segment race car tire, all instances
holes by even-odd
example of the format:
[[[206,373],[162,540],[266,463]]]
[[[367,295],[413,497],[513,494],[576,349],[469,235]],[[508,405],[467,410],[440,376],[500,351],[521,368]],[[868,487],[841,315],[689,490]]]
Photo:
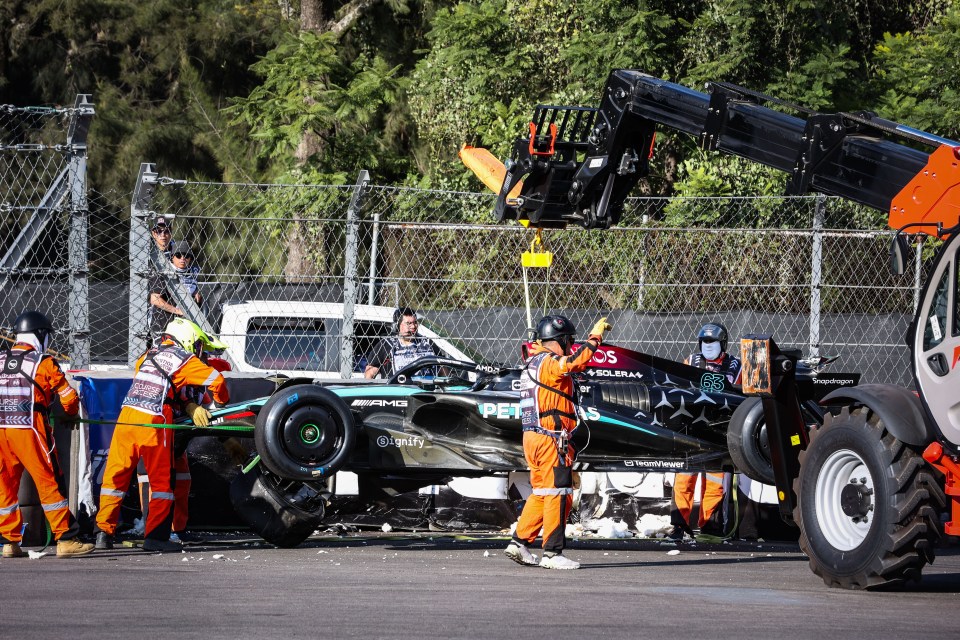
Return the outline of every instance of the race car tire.
[[[775,486],[775,482],[763,408],[761,398],[751,397],[743,401],[735,410],[730,420],[727,433],[727,445],[734,467],[752,480]]]
[[[842,409],[838,415],[827,415],[822,427],[812,431],[810,444],[799,456],[801,468],[793,487],[799,500],[793,515],[801,530],[800,545],[809,558],[810,567],[828,586],[852,589],[880,589],[919,579],[923,566],[934,559],[934,546],[939,536],[939,514],[945,506],[944,493],[919,453],[891,435],[877,416],[865,407]]]
[[[769,485],[776,485],[762,400],[758,397],[749,397],[738,406],[731,417],[727,432],[727,445],[734,467],[751,479]],[[822,424],[825,412],[813,401],[801,402],[801,410],[805,423],[810,427]]]
[[[238,474],[230,486],[230,500],[237,514],[254,532],[268,542],[283,548],[295,547],[308,538],[320,524],[325,515],[324,500],[318,491],[305,491],[303,483],[285,481],[271,474],[259,465],[247,472]]]
[[[352,414],[346,404],[330,390],[311,384],[289,386],[275,392],[263,407],[258,415],[254,436],[257,451],[268,470],[285,479],[307,481],[318,480],[332,475],[342,467],[352,453],[356,437],[356,428]]]

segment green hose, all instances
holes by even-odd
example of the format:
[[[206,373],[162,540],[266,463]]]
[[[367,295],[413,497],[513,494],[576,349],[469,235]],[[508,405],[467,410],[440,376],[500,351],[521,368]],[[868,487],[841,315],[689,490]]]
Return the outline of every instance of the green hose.
[[[721,536],[705,534],[697,534],[694,539],[698,542],[707,543],[720,543],[732,538],[739,527],[738,486],[737,475],[735,472],[732,479],[731,488],[733,499],[733,509],[734,515],[733,524],[731,528]]]

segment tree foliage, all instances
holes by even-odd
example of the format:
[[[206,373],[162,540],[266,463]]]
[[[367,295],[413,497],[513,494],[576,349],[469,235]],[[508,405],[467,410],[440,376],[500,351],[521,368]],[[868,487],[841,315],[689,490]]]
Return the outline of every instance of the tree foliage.
[[[97,186],[129,188],[140,162],[157,162],[164,174],[211,179],[352,181],[360,168],[370,169],[378,183],[476,190],[480,186],[455,157],[462,143],[481,144],[505,158],[537,103],[596,105],[609,70],[630,67],[696,88],[711,80],[731,82],[821,111],[871,109],[890,119],[949,137],[960,137],[957,47],[960,34],[958,0],[655,0],[578,2],[574,0],[172,0],[145,2],[130,0],[10,0],[0,5],[0,87],[4,102],[19,104],[71,103],[76,92],[92,92],[98,109],[91,135],[91,173]],[[659,138],[651,177],[640,186],[643,193],[698,195],[778,193],[783,177],[733,158],[702,154],[689,140],[669,134]]]

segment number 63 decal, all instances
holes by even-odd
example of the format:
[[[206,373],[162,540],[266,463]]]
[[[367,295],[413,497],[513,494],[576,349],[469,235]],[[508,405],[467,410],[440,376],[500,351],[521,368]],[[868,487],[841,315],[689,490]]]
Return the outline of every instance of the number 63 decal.
[[[725,375],[714,373],[706,373],[701,377],[700,388],[704,391],[722,392],[725,387]]]

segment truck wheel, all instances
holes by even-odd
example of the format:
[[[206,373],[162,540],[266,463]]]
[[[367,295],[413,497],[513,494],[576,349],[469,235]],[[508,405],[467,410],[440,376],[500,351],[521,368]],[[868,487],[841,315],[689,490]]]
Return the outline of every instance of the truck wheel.
[[[247,473],[240,473],[230,484],[230,500],[238,515],[254,532],[265,540],[280,547],[288,548],[297,546],[309,537],[321,523],[325,513],[325,498],[318,489],[305,483],[288,481],[277,477],[259,465]]]
[[[286,387],[274,393],[260,411],[254,434],[256,449],[267,469],[285,479],[308,481],[318,480],[334,474],[348,459],[353,450],[356,429],[352,415],[346,404],[330,390],[310,384]]]
[[[939,537],[938,520],[945,503],[944,494],[921,456],[889,433],[877,416],[864,407],[852,409],[844,407],[839,415],[827,415],[822,427],[812,431],[809,446],[799,454],[801,469],[794,486],[799,501],[793,515],[801,530],[800,545],[809,558],[811,568],[827,585],[851,589],[869,589],[898,586],[910,580],[919,580],[923,566],[934,560],[934,544]]]

